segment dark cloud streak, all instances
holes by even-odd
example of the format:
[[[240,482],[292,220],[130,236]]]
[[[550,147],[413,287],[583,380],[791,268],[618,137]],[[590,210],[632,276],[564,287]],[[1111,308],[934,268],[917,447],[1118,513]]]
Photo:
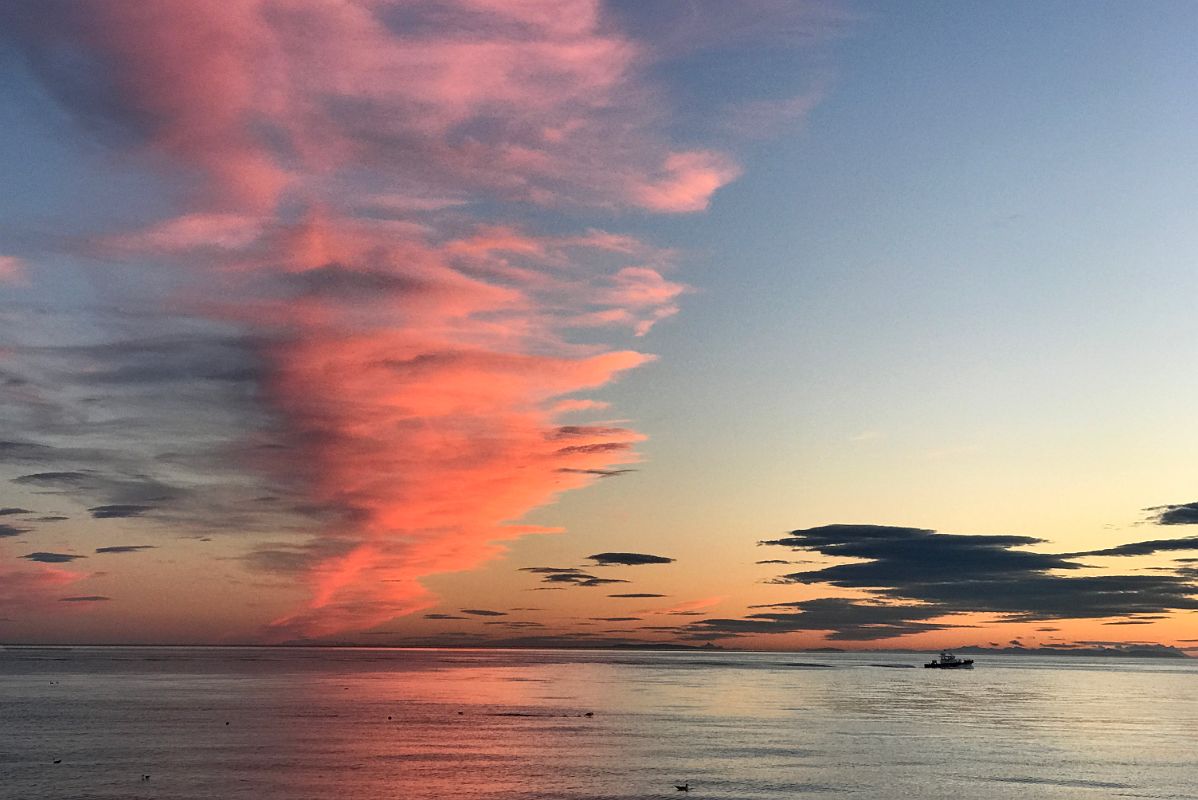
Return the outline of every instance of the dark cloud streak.
[[[1198,501],[1190,503],[1169,505],[1154,507],[1145,510],[1155,513],[1152,518],[1159,525],[1191,525],[1198,524]]]
[[[153,510],[154,506],[134,504],[112,504],[92,507],[88,509],[93,518],[99,519],[139,517],[149,511]]]
[[[86,556],[51,552],[43,552],[39,551],[19,557],[27,560],[42,563],[68,563],[81,558],[86,558]]]
[[[616,565],[631,566],[673,563],[675,559],[656,555],[622,552],[608,552],[590,555],[586,557],[600,566],[609,566]]]

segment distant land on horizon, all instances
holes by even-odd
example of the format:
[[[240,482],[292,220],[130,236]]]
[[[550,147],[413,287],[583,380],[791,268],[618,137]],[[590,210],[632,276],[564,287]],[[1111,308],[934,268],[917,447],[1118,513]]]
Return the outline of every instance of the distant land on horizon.
[[[946,649],[952,652],[975,654],[1004,655],[1042,655],[1163,658],[1192,658],[1186,651],[1172,646],[1157,644],[1138,644],[1136,645],[1113,646],[1041,647],[1030,648],[1013,646],[1002,648],[971,645]],[[823,647],[800,651],[810,653],[870,652],[881,653],[922,653],[928,651],[899,648],[886,648],[863,650],[846,650],[841,648]]]
[[[293,643],[271,645],[239,644],[105,644],[83,643],[59,644],[0,643],[0,652],[7,648],[22,649],[64,649],[94,647],[117,648],[260,648],[265,649],[288,648],[337,649],[412,649],[455,650],[459,649],[508,650],[572,650],[736,652],[736,650],[709,643],[702,645],[691,645],[667,643],[614,643],[608,644],[537,646],[522,644],[475,646],[449,644],[439,645],[369,645],[346,642],[318,643]],[[970,645],[946,649],[953,652],[977,655],[1050,655],[1092,657],[1118,657],[1187,659],[1192,658],[1185,650],[1163,644],[1129,644],[1112,646],[1040,647],[990,647]],[[743,652],[828,654],[855,653],[927,654],[928,650],[901,648],[850,649],[831,647],[819,647],[794,650],[747,650]]]
[[[1011,647],[999,648],[972,646],[957,648],[957,652],[976,654],[1094,656],[1157,658],[1192,658],[1185,651],[1172,646],[1157,644],[1120,647],[1095,646],[1091,647],[1045,647],[1031,648]]]

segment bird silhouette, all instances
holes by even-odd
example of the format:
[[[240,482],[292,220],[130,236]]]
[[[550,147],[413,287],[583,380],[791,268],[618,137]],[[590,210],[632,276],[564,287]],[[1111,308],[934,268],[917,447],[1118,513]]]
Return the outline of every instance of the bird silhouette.
[[[691,788],[689,785],[689,782],[679,785],[675,785],[676,791],[689,792]]]

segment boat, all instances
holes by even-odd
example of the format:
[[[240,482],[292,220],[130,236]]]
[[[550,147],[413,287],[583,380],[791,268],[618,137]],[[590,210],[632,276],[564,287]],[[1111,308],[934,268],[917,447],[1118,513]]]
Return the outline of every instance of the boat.
[[[974,663],[973,659],[961,659],[957,657],[949,651],[941,651],[940,656],[928,663],[924,664],[924,668],[943,669],[972,669]]]

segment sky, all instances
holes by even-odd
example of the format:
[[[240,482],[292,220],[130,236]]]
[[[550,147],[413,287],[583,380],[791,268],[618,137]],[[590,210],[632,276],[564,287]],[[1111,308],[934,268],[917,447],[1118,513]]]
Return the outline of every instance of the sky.
[[[251,0],[151,2],[9,2],[0,17],[0,642],[579,646],[650,642],[747,649],[1198,646],[1198,425],[1195,204],[1198,199],[1198,58],[1193,4],[941,3],[528,0]]]

